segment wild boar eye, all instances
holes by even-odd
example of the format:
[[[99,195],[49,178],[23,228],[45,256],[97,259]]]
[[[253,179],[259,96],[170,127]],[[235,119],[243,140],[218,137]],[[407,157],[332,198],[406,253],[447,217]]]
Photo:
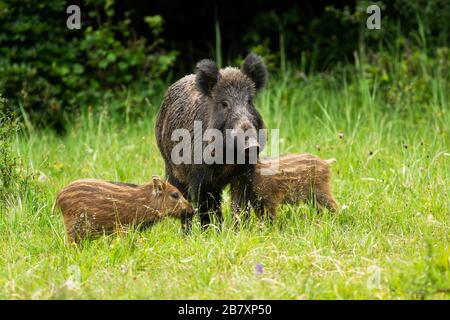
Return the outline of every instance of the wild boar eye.
[[[248,104],[252,104],[252,97],[249,97],[248,100]]]
[[[176,200],[179,199],[180,196],[178,192],[174,192],[170,193],[170,196],[174,199]]]
[[[222,101],[221,103],[223,108],[228,108],[229,106],[229,105],[228,101]]]

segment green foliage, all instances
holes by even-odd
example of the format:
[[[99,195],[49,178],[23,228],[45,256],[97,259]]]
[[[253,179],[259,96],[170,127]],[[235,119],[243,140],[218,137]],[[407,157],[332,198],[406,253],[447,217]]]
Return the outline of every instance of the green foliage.
[[[143,110],[172,74],[177,52],[170,49],[176,47],[173,42],[166,43],[164,37],[164,18],[159,15],[144,16],[131,12],[119,12],[120,4],[114,0],[88,0],[81,7],[81,30],[69,30],[66,25],[68,3],[63,0],[40,1],[22,0],[16,1],[0,0],[0,92],[9,99],[14,110],[32,125],[51,125],[59,127],[70,120],[72,115],[107,104],[110,112],[129,115],[141,114]],[[343,65],[351,65],[357,55],[369,59],[359,61],[362,72],[368,75],[368,81],[378,81],[380,88],[392,99],[418,99],[425,102],[432,93],[427,84],[426,75],[418,83],[409,83],[408,78],[414,73],[419,72],[423,65],[446,56],[450,31],[450,2],[443,0],[413,0],[377,1],[357,0],[354,6],[305,6],[295,3],[282,9],[274,4],[272,10],[255,9],[253,17],[246,20],[247,30],[240,36],[244,44],[242,56],[250,50],[263,55],[272,74],[294,69],[303,74],[335,70]],[[366,9],[372,3],[381,7],[381,30],[368,30],[365,25],[367,17]],[[216,55],[228,52],[222,47],[218,17],[216,23]],[[196,62],[185,55],[189,68]],[[392,58],[399,63],[392,69]],[[396,91],[402,86],[403,97]]]
[[[450,55],[447,47],[437,48],[432,56],[426,54],[424,51],[417,48],[410,48],[406,45],[397,58],[387,52],[370,53],[367,58],[363,59],[360,70],[371,86],[375,85],[381,92],[388,107],[397,107],[404,111],[409,111],[405,108],[411,104],[415,105],[418,110],[426,111],[429,106],[437,102],[438,95],[448,95],[449,90],[448,83],[450,79]],[[444,87],[447,86],[447,91],[437,92],[436,88],[430,85],[432,78],[440,79],[443,83]]]
[[[20,179],[20,167],[18,158],[13,154],[12,147],[12,142],[18,129],[17,125],[11,113],[8,111],[6,105],[8,101],[0,95],[0,200],[4,200],[14,187],[16,182]]]
[[[56,192],[73,180],[85,177],[137,183],[148,182],[153,174],[164,175],[164,164],[154,138],[155,113],[149,107],[145,116],[125,126],[123,119],[108,113],[88,113],[74,119],[63,136],[44,130],[14,140],[14,147],[25,161],[47,176],[40,192],[22,192],[5,207],[0,217],[0,299],[283,299],[450,299],[450,275],[450,188],[450,118],[447,80],[438,74],[427,82],[439,94],[432,97],[427,112],[420,112],[421,103],[414,99],[396,102],[390,109],[385,109],[384,94],[364,73],[353,70],[347,74],[319,74],[300,79],[294,70],[287,70],[286,74],[273,77],[255,103],[269,129],[280,128],[280,153],[309,152],[324,158],[337,158],[331,169],[333,190],[341,209],[339,214],[317,214],[305,205],[286,205],[281,207],[273,225],[252,219],[249,224],[238,229],[232,227],[229,194],[225,193],[223,227],[203,231],[196,218],[192,234],[182,235],[179,220],[166,220],[142,232],[134,230],[86,242],[79,246],[69,245],[65,240],[65,228],[60,214],[50,215]],[[413,72],[410,81],[416,81],[426,72]],[[254,271],[258,264],[263,265],[263,274]],[[401,105],[409,112],[397,112]],[[435,66],[423,70],[431,74]]]
[[[255,102],[269,129],[280,129],[280,153],[309,152],[324,158],[337,158],[332,170],[333,191],[342,208],[339,214],[316,214],[306,206],[283,205],[273,225],[254,220],[237,230],[232,227],[229,197],[225,192],[223,227],[204,230],[195,222],[192,235],[182,235],[178,220],[164,221],[143,232],[131,230],[124,234],[88,241],[81,246],[68,246],[64,239],[64,227],[61,216],[50,213],[56,192],[71,181],[83,177],[139,183],[147,182],[153,174],[164,175],[164,164],[154,138],[155,110],[168,86],[158,80],[170,69],[175,55],[163,50],[163,20],[159,15],[144,18],[152,37],[150,44],[133,34],[129,15],[117,17],[112,0],[87,2],[90,13],[82,18],[82,32],[62,30],[65,25],[65,6],[62,1],[35,3],[26,0],[16,1],[14,7],[0,0],[0,23],[12,32],[0,34],[0,89],[17,99],[12,101],[19,116],[31,115],[33,122],[58,121],[63,111],[76,111],[67,127],[67,135],[60,136],[48,130],[21,132],[6,100],[0,97],[0,272],[0,299],[130,298],[307,299],[448,299],[450,286],[449,213],[450,208],[449,53],[446,28],[444,1],[378,1],[389,14],[382,21],[382,31],[369,32],[363,28],[366,2],[358,1],[356,9],[330,10],[304,27],[294,11],[283,14],[270,13],[259,16],[259,29],[274,24],[279,37],[266,37],[264,32],[249,34],[248,43],[260,54],[264,55],[272,71],[278,70],[291,46],[301,59],[300,66],[288,60],[282,73],[273,73],[267,88]],[[349,54],[356,64],[336,65],[337,56]],[[348,35],[334,35],[336,25],[350,26]],[[264,265],[262,275],[255,272],[255,265]],[[406,8],[399,24],[395,14]],[[300,30],[306,35],[297,39],[293,30]],[[145,85],[134,88],[136,78]],[[325,65],[334,67],[316,74]],[[133,112],[143,115],[130,121]],[[44,34],[52,41],[41,41]],[[23,111],[17,110],[18,100]]]
[[[136,36],[131,27],[131,22],[127,13],[121,18],[114,12],[114,1],[89,1],[81,9],[81,30],[70,30],[66,28],[66,1],[58,0],[39,2],[25,0],[13,2],[1,0],[0,5],[0,29],[9,31],[0,33],[0,89],[18,111],[22,105],[22,113],[28,113],[31,123],[60,125],[64,111],[74,112],[85,106],[98,104],[109,91],[135,86],[150,87],[164,75],[175,62],[176,52],[163,50],[164,40],[160,37],[163,30],[163,19],[159,15],[144,18],[153,36],[149,39]]]
[[[257,11],[251,22],[252,27],[244,36],[245,41],[251,49],[263,55],[268,62],[271,69],[284,71],[284,60],[300,68],[302,72],[310,73],[333,70],[338,65],[347,64],[353,60],[355,52],[359,51],[361,47],[371,48],[374,53],[398,42],[407,42],[409,47],[424,50],[448,47],[450,35],[450,2],[445,0],[414,0],[376,1],[358,0],[353,6],[347,5],[341,7],[331,4],[327,6],[323,12],[311,12],[307,6],[295,5],[281,12],[277,12],[273,10]],[[381,10],[381,30],[370,30],[365,26],[368,15],[366,11],[368,6],[374,4],[378,5]]]
[[[0,94],[0,199],[3,199],[13,183],[17,177],[16,166],[17,168],[17,159],[12,155],[11,144],[12,137],[15,135],[17,128],[14,123],[12,119],[12,115],[2,110],[5,110],[6,100]]]
[[[16,116],[11,112],[7,100],[0,95],[0,210],[5,201],[9,200],[16,195],[31,192],[38,192],[39,189],[36,183],[37,174],[25,166],[21,158],[16,153],[14,146],[15,139],[20,130]]]

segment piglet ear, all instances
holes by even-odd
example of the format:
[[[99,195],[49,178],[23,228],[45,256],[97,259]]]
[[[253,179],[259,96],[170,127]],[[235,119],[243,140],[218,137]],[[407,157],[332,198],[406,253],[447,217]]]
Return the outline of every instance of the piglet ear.
[[[213,88],[217,83],[219,79],[220,75],[219,71],[214,61],[205,59],[197,63],[195,72],[196,76],[196,85],[199,91],[208,96],[211,96],[211,92]]]
[[[245,59],[241,68],[241,71],[251,79],[255,83],[255,87],[257,91],[261,90],[265,86],[267,79],[268,74],[267,69],[261,57],[251,52]]]
[[[152,176],[153,190],[154,193],[160,193],[165,189],[165,185],[162,180],[161,180],[159,176]]]

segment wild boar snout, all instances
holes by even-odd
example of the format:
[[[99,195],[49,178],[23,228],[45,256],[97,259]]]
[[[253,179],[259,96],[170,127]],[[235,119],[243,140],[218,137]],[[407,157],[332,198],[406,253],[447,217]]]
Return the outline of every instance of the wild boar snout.
[[[249,122],[245,122],[239,124],[234,128],[230,131],[230,137],[234,140],[235,146],[238,151],[244,151],[247,149],[253,148],[255,147],[260,148],[258,140],[258,133],[255,127]]]

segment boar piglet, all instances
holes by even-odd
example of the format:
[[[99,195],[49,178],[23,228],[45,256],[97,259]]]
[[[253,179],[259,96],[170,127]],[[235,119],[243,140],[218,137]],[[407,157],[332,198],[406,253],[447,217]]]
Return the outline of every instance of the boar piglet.
[[[64,187],[57,195],[52,211],[54,212],[58,205],[61,209],[69,241],[77,241],[89,237],[93,237],[103,234],[108,234],[125,229],[130,226],[144,226],[149,225],[166,217],[172,217],[183,219],[194,215],[195,211],[191,205],[182,195],[179,190],[168,182],[162,180],[157,176],[153,176],[152,182],[141,185],[137,185],[90,179],[77,180]]]
[[[250,187],[250,196],[249,201],[258,216],[262,216],[265,210],[271,219],[275,218],[277,209],[280,204],[295,204],[310,201],[320,210],[325,208],[333,212],[337,211],[337,205],[332,194],[330,184],[330,164],[335,161],[334,159],[324,160],[309,154],[292,154],[274,158],[268,158],[260,159],[257,164]],[[233,213],[239,221],[239,207],[235,200],[239,195],[233,193]],[[232,187],[231,190],[239,190]]]

